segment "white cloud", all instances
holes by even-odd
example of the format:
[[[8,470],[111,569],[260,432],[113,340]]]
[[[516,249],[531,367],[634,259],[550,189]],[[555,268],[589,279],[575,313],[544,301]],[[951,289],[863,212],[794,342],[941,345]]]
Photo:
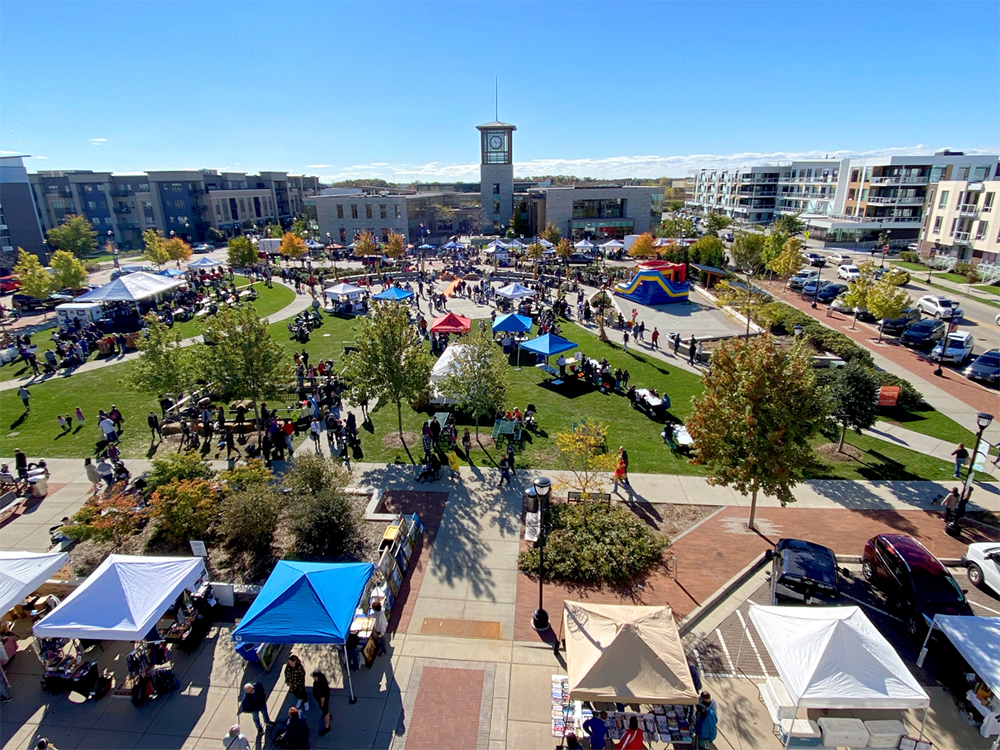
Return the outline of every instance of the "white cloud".
[[[333,165],[327,164],[311,164],[306,166],[308,168],[312,169],[327,168]]]
[[[50,157],[44,156],[35,156],[31,158],[46,160]]]
[[[551,158],[515,162],[515,176],[554,174],[569,174],[581,177],[612,179],[671,176],[678,177],[691,174],[703,167],[733,167],[784,163],[794,160],[808,160],[883,157],[901,155],[930,155],[943,147],[929,147],[921,144],[916,146],[886,148],[860,152],[847,150],[825,151],[820,150],[793,152],[668,155],[645,155],[617,156],[598,159],[573,159]],[[333,181],[349,179],[380,178],[389,180],[460,181],[479,181],[479,163],[443,164],[435,161],[422,164],[388,164],[380,162],[346,166],[334,173],[321,175],[322,180]],[[983,148],[964,149],[967,154],[997,154],[1000,147],[991,146]]]
[[[89,141],[91,145],[97,146],[101,145],[108,140],[105,138],[90,138]]]
[[[0,150],[0,155],[19,155],[21,152],[18,151]]]

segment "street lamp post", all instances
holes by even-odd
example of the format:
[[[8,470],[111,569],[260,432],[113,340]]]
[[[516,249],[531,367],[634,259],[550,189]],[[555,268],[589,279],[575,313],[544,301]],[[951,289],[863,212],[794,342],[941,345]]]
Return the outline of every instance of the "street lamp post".
[[[118,253],[118,249],[114,241],[114,235],[112,229],[107,232],[108,237],[108,241],[111,246],[112,256],[114,267],[117,269],[120,269]]]
[[[544,548],[547,532],[546,516],[548,499],[551,491],[551,480],[545,477],[537,477],[533,483],[533,489],[538,498],[539,530],[538,546],[539,556],[538,578],[539,582],[539,600],[538,609],[532,614],[532,627],[539,632],[547,630],[550,626],[548,614],[543,606],[543,582],[544,560]]]
[[[815,280],[815,285],[812,303],[811,302],[811,307],[816,310],[817,307],[818,293],[820,286],[820,280],[822,273],[823,268],[821,265],[818,269],[817,276]]]
[[[984,432],[990,425],[994,417],[992,414],[981,412],[977,414],[977,424],[979,428],[974,445],[962,493],[962,502],[967,503],[971,493],[971,486],[974,474],[974,465],[976,461],[976,455]],[[964,503],[961,507],[964,513]],[[956,524],[958,520],[958,516],[956,514]],[[984,465],[986,456],[984,454]]]

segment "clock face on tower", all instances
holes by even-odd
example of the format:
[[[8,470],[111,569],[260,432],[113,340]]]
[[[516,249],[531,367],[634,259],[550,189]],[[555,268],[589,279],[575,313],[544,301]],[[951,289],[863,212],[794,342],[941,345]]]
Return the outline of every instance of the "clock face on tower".
[[[489,149],[496,151],[502,150],[503,146],[503,137],[499,134],[494,134],[489,137]]]

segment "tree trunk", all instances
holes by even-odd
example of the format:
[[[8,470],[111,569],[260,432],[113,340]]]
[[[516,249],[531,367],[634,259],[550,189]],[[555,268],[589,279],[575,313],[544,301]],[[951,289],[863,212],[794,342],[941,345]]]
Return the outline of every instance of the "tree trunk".
[[[845,421],[842,425],[842,430],[838,447],[838,452],[843,452],[843,448],[845,440],[847,426]]]
[[[397,415],[398,433],[403,447],[412,465],[416,465],[414,460],[406,444],[402,428],[401,405],[401,401],[397,400],[396,402],[397,410]]]
[[[883,318],[881,327],[880,325],[879,327],[879,331],[878,338],[876,343],[880,343],[883,334],[883,330],[885,322],[885,319]]]
[[[751,499],[750,514],[748,524],[748,528],[755,531],[755,525],[754,525],[756,508],[757,492],[756,485],[751,493]]]

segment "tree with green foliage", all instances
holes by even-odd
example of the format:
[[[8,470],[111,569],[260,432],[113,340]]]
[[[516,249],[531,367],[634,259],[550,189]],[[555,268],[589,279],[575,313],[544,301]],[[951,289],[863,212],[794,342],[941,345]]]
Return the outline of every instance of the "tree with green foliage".
[[[216,474],[207,461],[203,460],[196,451],[190,451],[153,459],[151,472],[147,479],[146,492],[147,497],[160,487],[169,484],[174,480],[181,481],[200,479],[211,479]]]
[[[721,269],[725,266],[726,248],[721,239],[714,235],[705,235],[697,240],[687,249],[688,261],[699,264]]]
[[[215,227],[209,227],[206,232],[206,241],[213,243],[220,243],[225,241],[226,237],[224,233]]]
[[[556,244],[555,251],[556,255],[563,261],[566,266],[566,278],[569,279],[570,275],[570,270],[569,259],[575,251],[572,244],[569,239],[563,238]]]
[[[396,405],[398,430],[400,440],[409,458],[414,463],[403,437],[402,404],[428,394],[431,363],[429,356],[422,347],[416,327],[410,324],[408,310],[403,305],[386,305],[361,320],[355,336],[357,349],[347,355],[345,377],[356,402],[377,399],[379,404],[390,403]]]
[[[47,231],[47,236],[50,246],[62,250],[69,252],[78,258],[83,259],[95,255],[98,250],[97,233],[87,219],[80,215],[71,214],[64,217],[62,224]]]
[[[906,308],[910,306],[911,300],[908,292],[895,283],[896,279],[890,278],[890,274],[886,274],[877,282],[868,293],[866,303],[868,312],[876,319],[882,321],[899,317]],[[881,342],[883,325],[879,325],[878,343]]]
[[[180,268],[180,263],[188,261],[192,254],[192,249],[190,245],[182,239],[178,237],[171,237],[163,242],[163,247],[168,259],[168,260],[176,262],[178,268]]]
[[[51,257],[49,261],[50,268],[53,272],[53,288],[60,290],[64,289],[79,290],[85,285],[88,275],[84,263],[76,258],[72,253],[62,250],[57,250]]]
[[[694,441],[695,463],[708,467],[710,484],[728,486],[751,496],[749,527],[753,528],[758,493],[777,496],[783,506],[795,500],[790,491],[802,479],[814,460],[810,440],[827,416],[826,402],[817,392],[812,362],[800,340],[790,348],[779,347],[772,334],[766,333],[751,339],[731,339],[713,353],[712,367],[701,376],[705,391],[693,400],[694,408],[686,426]]]
[[[740,284],[723,281],[716,285],[717,292],[725,304],[738,307],[746,319],[746,337],[750,335],[750,321],[754,314],[769,300],[757,288],[754,281],[764,267],[765,237],[757,233],[741,232],[736,234],[729,252],[732,264],[743,277]]]
[[[263,237],[267,238],[280,239],[284,233],[281,227],[275,224],[267,224],[263,230]]]
[[[617,455],[608,452],[608,425],[598,420],[581,419],[579,423],[574,424],[570,430],[555,433],[554,440],[559,452],[561,465],[571,478],[564,482],[565,486],[586,495],[604,492],[611,473],[616,469]]]
[[[717,236],[718,232],[732,224],[732,219],[721,214],[711,213],[706,218],[706,227],[709,232]]]
[[[150,503],[152,514],[157,522],[157,530],[164,540],[176,546],[185,545],[191,540],[202,540],[217,519],[223,492],[221,484],[216,480],[202,479],[180,480],[174,479],[169,483],[161,486],[152,493]]]
[[[548,221],[542,234],[543,238],[554,246],[560,242],[561,238],[561,232],[555,224]]]
[[[877,422],[877,401],[880,388],[879,383],[873,371],[858,360],[853,360],[839,369],[835,380],[828,389],[831,414],[842,427],[838,450],[842,452],[848,427],[860,435],[862,430],[871,428]]]
[[[258,403],[273,398],[292,380],[292,368],[289,356],[283,347],[271,337],[267,319],[258,317],[253,306],[246,305],[222,310],[217,314],[204,319],[202,326],[205,339],[214,342],[212,346],[196,347],[198,367],[203,378],[214,385],[226,398],[250,400],[256,416]],[[258,436],[261,425],[257,418]]]
[[[534,278],[538,279],[539,273],[539,263],[543,256],[545,248],[541,243],[533,242],[527,248],[527,256],[532,259],[534,266]]]
[[[876,268],[873,262],[867,261],[860,264],[858,278],[848,281],[848,291],[844,293],[844,302],[855,310],[854,315],[854,325],[856,325],[858,315],[861,310],[868,310],[869,296],[876,282]]]
[[[292,532],[295,538],[295,553],[303,559],[329,558],[343,553],[356,540],[361,521],[358,513],[353,509],[345,491],[350,481],[350,473],[340,464],[320,456],[305,455],[297,458],[283,478],[284,485],[291,489],[289,510]]]
[[[508,381],[509,361],[485,330],[474,332],[463,340],[456,350],[452,368],[439,386],[440,392],[470,413],[476,419],[476,434],[478,439],[480,418],[494,415],[505,406]]]
[[[764,247],[762,253],[762,259],[766,265],[772,261],[784,252],[786,244],[791,237],[788,233],[773,225],[764,237]]]
[[[20,281],[19,293],[23,294],[36,299],[44,299],[54,290],[54,277],[46,271],[39,261],[37,256],[18,247],[18,260],[13,269],[13,273]]]
[[[669,218],[661,222],[656,231],[656,237],[677,239],[682,238],[694,238],[697,234],[696,228],[692,219],[688,217],[683,217],[679,218]]]
[[[805,231],[806,227],[805,223],[798,214],[783,214],[772,224],[773,228],[783,232],[789,236],[793,236],[801,234]]]
[[[683,201],[679,200],[670,200],[666,202],[665,206],[668,212],[673,213],[683,209],[685,205]]]
[[[766,267],[773,272],[779,278],[785,280],[789,278],[803,267],[805,260],[802,255],[801,244],[797,238],[791,237],[786,240],[784,248],[780,254],[766,263]]]
[[[180,332],[173,331],[158,320],[156,315],[150,314],[145,317],[147,335],[139,337],[136,343],[140,356],[125,370],[126,374],[122,381],[125,386],[142,392],[160,395],[168,394],[178,396],[189,390],[196,381],[196,370],[194,348],[184,348],[181,344],[183,338]]]
[[[379,254],[379,250],[378,245],[375,241],[373,236],[368,232],[363,232],[356,237],[354,243],[355,247],[353,253],[355,257],[362,257],[371,256]]]
[[[295,237],[303,238],[307,236],[308,232],[308,226],[304,215],[298,218],[292,225],[289,230]]]
[[[257,250],[249,238],[245,236],[237,236],[229,240],[227,244],[227,260],[229,265],[234,268],[246,268],[255,265],[258,261]]]
[[[166,242],[163,236],[159,231],[152,229],[148,229],[143,232],[144,251],[142,258],[151,262],[159,268],[170,261],[170,255],[166,247]]]

